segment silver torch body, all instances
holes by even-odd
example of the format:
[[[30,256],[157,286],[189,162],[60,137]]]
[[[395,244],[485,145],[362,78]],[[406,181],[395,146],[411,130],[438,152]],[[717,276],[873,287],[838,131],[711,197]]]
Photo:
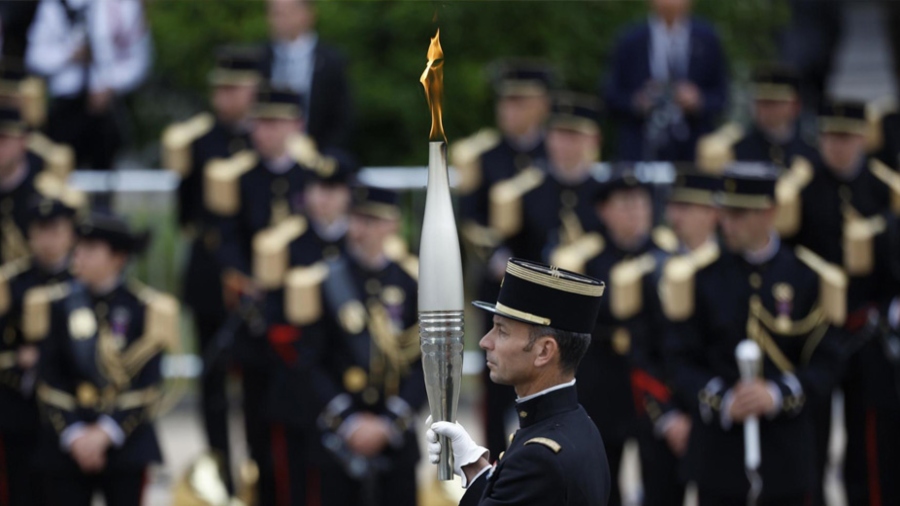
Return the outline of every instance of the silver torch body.
[[[759,469],[761,461],[761,449],[759,419],[755,416],[747,418],[744,422],[745,467],[751,487],[748,496],[748,504],[752,506],[756,503],[762,488],[762,484]],[[743,340],[738,345],[735,351],[735,355],[742,381],[751,381],[761,376],[762,360],[762,353],[758,344],[751,340]]]
[[[462,369],[464,337],[463,283],[461,253],[451,198],[445,141],[431,141],[429,145],[428,181],[419,255],[419,292],[418,297],[419,327],[424,375],[432,420],[455,422],[456,418]],[[453,479],[453,465],[449,442],[443,436],[441,440],[442,450],[438,467],[438,478],[445,481]]]

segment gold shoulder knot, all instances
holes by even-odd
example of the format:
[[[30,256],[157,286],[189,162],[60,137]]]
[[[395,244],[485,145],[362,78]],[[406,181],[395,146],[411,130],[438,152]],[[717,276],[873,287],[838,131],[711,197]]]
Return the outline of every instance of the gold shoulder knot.
[[[870,163],[870,171],[891,190],[891,208],[894,214],[900,215],[900,173],[891,169],[882,162],[876,159],[872,159]]]
[[[700,138],[697,145],[697,166],[705,172],[717,174],[723,172],[727,165],[734,161],[733,147],[744,135],[744,130],[738,123],[727,123],[714,132]]]
[[[308,227],[307,221],[302,215],[293,215],[278,224],[258,232],[253,239],[253,276],[262,288],[270,290],[275,289],[281,286],[290,263],[289,245],[307,231]]]
[[[826,316],[833,325],[842,326],[846,318],[846,299],[848,284],[847,276],[839,266],[830,263],[807,248],[799,245],[795,250],[796,257],[817,273],[820,279],[819,302]]]
[[[519,232],[522,226],[523,211],[522,206],[522,198],[528,193],[541,185],[545,177],[544,172],[534,167],[524,170],[514,177],[495,184],[490,190],[490,212],[489,221],[490,227],[496,231],[501,238],[508,238]]]
[[[69,145],[53,142],[50,138],[39,132],[33,132],[28,135],[27,142],[28,150],[37,155],[44,160],[46,169],[55,176],[65,181],[74,169],[75,163],[75,156],[74,149]]]
[[[255,167],[258,161],[257,155],[253,151],[246,150],[238,153],[227,159],[214,159],[208,162],[204,169],[204,201],[207,208],[218,215],[227,216],[234,216],[239,210],[241,205],[240,186],[240,177]]]
[[[524,445],[535,444],[543,445],[548,448],[556,454],[560,453],[562,449],[561,445],[555,441],[551,439],[543,437],[537,437],[529,440],[524,443]]]
[[[643,279],[645,275],[653,271],[656,267],[656,261],[652,255],[648,253],[634,259],[617,263],[610,271],[610,310],[613,316],[620,320],[625,320],[637,314],[643,306]]]
[[[796,155],[791,166],[779,179],[776,185],[776,199],[777,203],[776,228],[782,237],[792,237],[799,231],[802,219],[802,210],[801,191],[813,180],[813,168],[808,159]]]
[[[557,247],[551,254],[551,264],[560,268],[581,274],[585,274],[586,264],[591,260],[601,254],[605,248],[605,242],[602,236],[596,232],[592,232],[582,236],[568,245]]]
[[[697,271],[706,267],[718,259],[720,252],[718,244],[714,242],[709,242],[691,253],[674,257],[668,260],[663,269],[663,274],[659,289],[660,299],[664,313],[671,321],[684,321],[693,315],[694,309],[694,293],[695,289],[694,280]]]
[[[663,226],[657,226],[651,231],[652,238],[657,247],[668,253],[675,253],[679,247],[679,241],[674,232],[670,228]]]
[[[201,113],[183,122],[176,123],[169,126],[163,131],[161,142],[162,150],[161,157],[164,168],[175,172],[183,178],[190,174],[192,167],[192,151],[191,147],[194,142],[212,129],[215,123],[213,115],[208,113]]]
[[[52,285],[36,287],[29,290],[25,293],[23,304],[23,318],[22,331],[27,341],[38,341],[44,339],[49,332],[50,322],[50,307],[53,302],[61,299],[68,295],[71,289],[69,283],[62,283]]]
[[[449,149],[450,162],[456,169],[458,176],[457,190],[464,195],[469,194],[480,186],[482,182],[482,170],[480,162],[481,155],[497,146],[502,138],[495,129],[482,129],[473,135],[453,143]]]
[[[310,266],[293,268],[289,271],[285,281],[284,312],[288,321],[295,325],[307,325],[315,322],[321,317],[323,308],[322,303],[320,286],[328,276],[329,268],[323,261]]]

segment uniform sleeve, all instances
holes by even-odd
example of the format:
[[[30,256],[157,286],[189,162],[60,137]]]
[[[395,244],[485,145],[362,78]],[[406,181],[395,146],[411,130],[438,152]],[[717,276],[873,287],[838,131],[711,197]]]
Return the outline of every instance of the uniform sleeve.
[[[484,496],[489,473],[482,474],[466,492],[460,505],[497,506],[507,505],[534,506],[556,506],[563,502],[560,497],[565,495],[565,483],[564,474],[557,455],[540,445],[527,445],[518,451],[515,457],[503,462],[502,468],[495,468],[492,472],[499,473],[491,489],[489,497]]]

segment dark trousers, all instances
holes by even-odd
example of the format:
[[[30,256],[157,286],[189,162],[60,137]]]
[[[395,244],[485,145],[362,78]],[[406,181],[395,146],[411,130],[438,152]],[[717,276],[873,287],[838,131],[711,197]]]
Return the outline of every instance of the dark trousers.
[[[318,443],[315,439],[318,432],[311,429],[304,429],[282,424],[273,424],[271,428],[272,456],[275,485],[276,506],[322,506],[322,476],[317,462],[318,450]]]
[[[604,446],[606,451],[609,467],[611,480],[609,500],[607,506],[622,506],[622,499],[619,481],[619,476],[621,468],[622,459],[624,451],[625,441],[614,441],[604,441]]]
[[[16,431],[0,431],[0,506],[30,506],[42,504],[40,500],[41,494],[40,474],[35,470],[32,461],[37,441],[37,435],[33,433]]]
[[[75,151],[77,167],[100,170],[108,170],[113,168],[115,157],[123,142],[121,121],[117,119],[115,102],[113,102],[105,112],[96,114],[87,111],[87,97],[73,97],[69,98],[53,98],[48,113],[47,132],[49,137],[56,142],[70,145]]]
[[[684,502],[685,487],[679,478],[679,460],[671,451],[665,440],[657,438],[648,420],[642,420],[638,435],[639,450],[644,494],[643,506],[681,506]]]
[[[271,506],[276,505],[274,470],[272,465],[270,425],[264,413],[269,377],[268,371],[262,366],[244,366],[242,370],[242,405],[245,430],[250,456],[256,463],[259,469],[258,497],[260,506]]]
[[[812,481],[812,505],[817,506],[825,506],[824,482],[828,463],[828,453],[830,436],[832,424],[832,399],[830,395],[829,398],[811,402],[810,407],[813,420],[815,433],[814,442],[814,473]]]
[[[210,364],[201,378],[201,405],[204,428],[209,447],[221,458],[226,474],[228,488],[233,491],[231,476],[231,456],[229,440],[228,419],[229,409],[227,392],[228,364],[224,363]],[[195,313],[194,318],[196,334],[199,342],[201,357],[223,322],[222,317],[218,315]]]
[[[417,500],[415,462],[397,462],[388,470],[361,481],[352,479],[337,463],[330,459],[325,458],[321,470],[321,506],[343,506],[347,505],[364,506],[416,506]]]
[[[46,495],[47,506],[91,506],[94,493],[101,492],[104,498],[106,506],[141,506],[146,482],[146,469],[131,471],[115,471],[111,470],[97,475],[74,474],[50,475],[46,477],[44,490]]]

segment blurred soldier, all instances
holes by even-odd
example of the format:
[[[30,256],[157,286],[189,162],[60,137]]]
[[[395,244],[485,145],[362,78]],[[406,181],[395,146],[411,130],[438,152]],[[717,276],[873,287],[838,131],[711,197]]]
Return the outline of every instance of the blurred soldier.
[[[604,94],[608,106],[618,124],[618,144],[616,148],[616,158],[623,161],[661,160],[686,162],[694,160],[694,149],[698,138],[712,130],[717,119],[725,110],[728,94],[728,67],[719,38],[713,27],[691,15],[692,0],[650,0],[652,11],[648,20],[631,28],[620,37],[614,51]]]
[[[691,428],[690,407],[694,400],[685,398],[674,391],[664,350],[664,330],[668,322],[664,317],[658,296],[658,288],[665,265],[671,257],[659,249],[655,254],[656,265],[652,272],[643,276],[641,288],[645,307],[640,311],[641,319],[646,321],[647,331],[633,336],[631,379],[639,422],[638,427],[639,446],[645,506],[662,505],[681,506],[684,501],[684,482],[680,475],[680,462],[686,451]],[[677,177],[666,207],[666,217],[678,239],[680,253],[690,253],[702,248],[714,248],[717,242],[716,231],[718,213],[713,199],[722,182],[717,177],[684,170]],[[614,286],[627,287],[627,283],[614,283],[617,279],[611,277]],[[628,274],[628,270],[620,270],[616,278]]]
[[[109,215],[92,214],[77,225],[78,240],[73,257],[73,268],[77,281],[51,286],[25,300],[25,334],[31,338],[47,338],[37,392],[45,419],[45,433],[36,456],[47,480],[46,491],[48,504],[91,505],[94,491],[102,492],[107,505],[137,506],[141,504],[149,465],[162,461],[160,449],[152,423],[156,405],[162,393],[161,355],[165,348],[179,340],[178,303],[173,298],[126,279],[124,272],[131,258],[146,246],[146,235],[133,233],[123,219]]]
[[[652,237],[652,201],[649,187],[641,183],[629,167],[617,168],[610,180],[600,187],[591,201],[602,224],[592,229],[590,233],[570,244],[555,251],[551,258],[551,264],[598,279],[610,279],[610,298],[601,299],[599,316],[592,337],[593,346],[589,348],[577,376],[583,387],[578,399],[598,427],[603,436],[612,478],[609,505],[622,504],[618,478],[624,446],[627,439],[637,436],[634,399],[631,386],[631,359],[632,343],[649,339],[648,333],[653,331],[652,309],[654,304],[641,296],[629,297],[624,294],[639,293],[644,277],[652,273],[663,249]]]
[[[70,280],[69,258],[75,239],[73,219],[76,210],[55,199],[38,198],[32,202],[29,211],[28,243],[32,255],[9,263],[0,268],[0,283],[6,296],[0,309],[0,328],[4,337],[0,346],[0,417],[0,482],[5,493],[0,498],[0,504],[18,506],[41,504],[40,476],[34,469],[33,457],[36,449],[40,423],[34,396],[34,389],[41,343],[24,339],[22,317],[23,303],[33,289]]]
[[[673,363],[673,384],[681,397],[691,402],[692,427],[685,461],[688,479],[697,482],[700,505],[742,504],[748,501],[749,477],[744,465],[743,421],[756,416],[760,422],[762,492],[755,504],[808,504],[812,497],[814,458],[814,422],[808,402],[829,398],[840,364],[837,330],[830,324],[843,318],[843,278],[818,257],[802,247],[795,251],[781,242],[775,230],[775,174],[768,166],[754,164],[749,167],[735,167],[725,174],[718,200],[723,207],[721,225],[727,252],[712,243],[667,263],[661,290],[663,306],[672,324],[667,327],[666,351]],[[744,339],[757,341],[764,353],[761,378],[741,382],[734,348]]]
[[[507,62],[498,67],[493,86],[496,97],[495,115],[499,134],[493,130],[484,130],[454,144],[450,148],[451,162],[459,170],[460,213],[462,222],[462,233],[467,249],[481,268],[487,267],[490,271],[477,276],[478,282],[477,297],[484,300],[495,300],[498,293],[504,258],[490,262],[490,257],[499,244],[499,237],[490,227],[491,206],[489,196],[494,185],[535,167],[541,167],[546,156],[545,141],[545,124],[551,108],[549,92],[553,82],[553,71],[548,67],[537,63]],[[486,370],[483,377],[485,389],[484,416],[487,445],[494,456],[505,450],[507,441],[505,415],[514,400],[514,393],[510,387],[490,382]],[[486,322],[485,334],[490,327],[490,322]],[[492,271],[488,263],[495,263]]]
[[[900,468],[895,456],[900,454],[900,440],[879,428],[900,424],[900,392],[885,385],[894,385],[898,372],[891,369],[891,354],[878,320],[887,317],[887,304],[898,292],[899,271],[895,270],[897,250],[895,219],[890,212],[900,201],[900,186],[895,181],[895,173],[879,162],[866,156],[867,125],[864,106],[860,103],[828,101],[820,112],[820,140],[821,160],[807,177],[793,180],[783,193],[780,212],[796,233],[787,236],[791,242],[805,246],[829,262],[843,269],[849,280],[845,330],[849,337],[845,352],[848,363],[842,383],[847,441],[843,475],[850,504],[867,504],[871,498],[881,496],[887,505],[888,490],[898,494],[894,478]],[[820,453],[827,449],[828,404],[822,407],[817,429],[821,428]],[[818,455],[821,472],[827,455]],[[895,495],[892,500],[900,500],[900,495]]]
[[[295,326],[294,315],[304,308],[292,299],[285,283],[323,261],[333,261],[346,253],[346,237],[349,227],[349,212],[351,200],[350,181],[356,171],[355,163],[346,153],[327,150],[305,189],[305,215],[296,215],[257,234],[254,240],[254,278],[258,286],[267,292],[265,305],[268,343],[277,358],[272,368],[272,384],[268,391],[267,412],[273,421],[272,430],[273,464],[276,470],[288,470],[275,473],[277,505],[319,504],[314,498],[319,492],[319,466],[315,456],[319,447],[316,418],[323,407],[315,401],[315,394],[309,378],[309,356],[300,349],[304,337],[302,328]]]
[[[258,72],[258,55],[232,49],[220,51],[210,77],[212,114],[202,113],[186,121],[168,127],[162,137],[164,166],[181,176],[178,194],[179,206],[179,222],[186,235],[192,242],[183,285],[184,302],[192,309],[199,350],[204,356],[219,328],[226,319],[222,298],[209,295],[222,293],[221,272],[216,253],[221,241],[215,218],[203,204],[205,167],[213,159],[227,158],[250,147],[250,115],[260,79]],[[227,364],[220,359],[219,363],[207,363],[201,381],[201,401],[205,432],[209,446],[223,459],[224,469],[231,470],[228,433]]]
[[[37,195],[37,176],[40,169],[40,161],[35,157],[29,157],[26,150],[27,134],[26,127],[17,107],[0,107],[0,255],[5,263],[28,256],[28,249],[25,237],[28,219],[28,205]]]
[[[266,44],[266,55],[263,62],[263,73],[275,87],[289,89],[299,95],[298,105],[306,112],[307,131],[320,148],[333,147],[345,147],[350,140],[353,124],[353,106],[345,68],[345,59],[339,52],[320,41],[315,31],[316,11],[312,0],[267,0],[267,15],[271,41]]]
[[[227,159],[213,161],[205,167],[204,198],[208,210],[219,219],[220,243],[216,251],[223,273],[223,290],[226,309],[248,315],[249,328],[239,333],[233,352],[241,366],[243,389],[243,412],[251,458],[257,462],[260,470],[260,500],[263,505],[274,504],[274,477],[271,465],[269,430],[263,413],[270,367],[265,340],[263,315],[255,308],[263,298],[252,279],[251,266],[253,240],[257,233],[271,226],[278,225],[303,209],[304,190],[312,172],[298,163],[290,144],[302,130],[303,124],[298,96],[294,93],[280,90],[264,90],[258,94],[254,111],[251,135],[254,151],[242,151]]]
[[[304,352],[297,353],[301,361],[312,361],[308,374],[322,410],[317,418],[321,436],[320,443],[327,453],[319,461],[322,483],[308,490],[325,505],[416,505],[416,466],[420,453],[412,421],[427,400],[419,349],[417,318],[417,260],[412,256],[398,264],[388,258],[384,252],[386,240],[397,232],[400,215],[396,194],[385,189],[360,187],[355,189],[346,246],[347,254],[290,274],[287,279],[285,306],[288,320],[303,327]]]
[[[802,108],[800,99],[799,78],[792,70],[781,66],[770,65],[756,69],[752,78],[751,93],[753,100],[753,124],[747,133],[735,124],[728,124],[716,132],[701,139],[698,145],[698,164],[704,169],[719,172],[731,161],[765,161],[781,168],[788,168],[800,164],[807,164],[816,160],[818,151],[801,136],[799,120]]]
[[[878,159],[893,169],[900,171],[900,114],[896,109],[896,103],[892,102],[888,104],[870,104],[869,111],[870,115],[869,120],[874,123],[873,130],[869,148]]]

